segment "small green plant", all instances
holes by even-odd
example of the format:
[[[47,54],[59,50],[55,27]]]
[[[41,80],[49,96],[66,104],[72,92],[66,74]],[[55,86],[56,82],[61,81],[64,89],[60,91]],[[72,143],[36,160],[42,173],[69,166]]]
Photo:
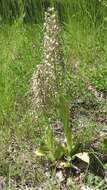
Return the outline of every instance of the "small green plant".
[[[101,144],[101,149],[104,150],[102,151],[106,153],[107,151],[107,138],[104,138],[103,142]]]
[[[63,142],[57,141],[57,139],[55,137],[54,130],[50,124],[48,122],[48,126],[45,132],[45,136],[43,142],[40,146],[39,150],[36,151],[37,156],[38,155],[47,157],[49,160],[53,161],[60,159],[65,156],[67,160],[69,159],[73,148],[73,138],[72,133],[69,122],[70,119],[69,114],[69,108],[68,104],[63,96],[60,97],[59,112],[59,117],[61,121],[63,130],[64,136]]]
[[[34,97],[33,101],[36,106],[36,110],[41,110],[41,115],[45,117],[46,122],[46,126],[45,133],[43,141],[40,145],[39,149],[36,150],[36,155],[39,156],[43,156],[49,160],[54,161],[58,161],[56,160],[63,159],[64,161],[63,166],[66,167],[70,166],[72,162],[71,162],[75,157],[75,156],[80,158],[82,160],[88,162],[87,159],[88,155],[87,153],[81,154],[76,154],[74,153],[75,145],[74,143],[72,129],[70,125],[70,108],[69,99],[67,95],[66,90],[65,84],[66,76],[65,68],[61,46],[59,35],[60,30],[58,25],[56,12],[55,12],[54,8],[50,8],[46,14],[44,27],[45,26],[44,42],[43,51],[43,62],[40,66],[36,73],[35,72],[32,79],[33,81],[33,85],[32,90],[33,88]],[[60,122],[58,127],[57,122],[54,126],[53,123],[53,117],[55,121],[56,120],[56,116]],[[60,134],[60,136],[56,137],[57,129],[58,128],[59,128]],[[62,135],[62,140],[61,138]]]

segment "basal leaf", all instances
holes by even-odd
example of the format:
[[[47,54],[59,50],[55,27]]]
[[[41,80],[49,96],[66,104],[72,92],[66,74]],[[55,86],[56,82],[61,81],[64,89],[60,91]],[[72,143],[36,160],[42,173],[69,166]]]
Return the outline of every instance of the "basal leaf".
[[[60,114],[59,112],[61,120],[63,124],[63,128],[65,137],[66,137],[66,141],[69,153],[71,151],[72,145],[72,134],[69,123],[70,117],[69,109],[69,105],[64,96],[60,96],[60,109],[59,110]]]

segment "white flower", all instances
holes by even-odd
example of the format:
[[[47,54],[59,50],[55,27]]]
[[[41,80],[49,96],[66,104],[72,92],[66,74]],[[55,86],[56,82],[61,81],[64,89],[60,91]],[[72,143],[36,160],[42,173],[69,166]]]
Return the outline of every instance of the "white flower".
[[[38,65],[37,68],[36,73],[35,71],[32,78],[32,82],[33,100],[33,104],[35,108],[39,108],[43,109],[44,106],[49,108],[52,107],[52,102],[51,102],[53,98],[57,97],[59,87],[57,86],[61,86],[62,82],[61,83],[62,69],[62,65],[63,60],[60,49],[61,48],[59,44],[59,29],[56,12],[55,12],[54,8],[50,8],[47,13],[45,13],[44,33],[43,46],[43,60],[42,64]]]

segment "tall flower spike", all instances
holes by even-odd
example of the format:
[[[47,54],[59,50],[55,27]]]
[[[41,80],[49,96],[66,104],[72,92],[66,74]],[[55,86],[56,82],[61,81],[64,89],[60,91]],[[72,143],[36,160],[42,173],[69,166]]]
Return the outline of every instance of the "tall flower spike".
[[[63,63],[64,63],[63,59],[61,43],[60,36],[60,31],[58,23],[58,19],[57,14],[53,7],[51,8],[49,8],[47,12],[45,14],[44,31],[43,48],[43,57],[42,64],[38,65],[32,77],[32,83],[33,101],[33,105],[36,109],[40,109],[40,110],[44,109],[47,110],[47,108],[52,106],[52,101],[56,98],[60,88],[62,84],[63,68]]]

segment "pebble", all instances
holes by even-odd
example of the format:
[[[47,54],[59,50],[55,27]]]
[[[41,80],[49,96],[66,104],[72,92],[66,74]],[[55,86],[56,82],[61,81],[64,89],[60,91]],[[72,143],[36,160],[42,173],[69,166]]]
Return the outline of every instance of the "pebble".
[[[56,173],[56,178],[57,182],[61,183],[61,181],[62,183],[65,179],[61,170]]]

